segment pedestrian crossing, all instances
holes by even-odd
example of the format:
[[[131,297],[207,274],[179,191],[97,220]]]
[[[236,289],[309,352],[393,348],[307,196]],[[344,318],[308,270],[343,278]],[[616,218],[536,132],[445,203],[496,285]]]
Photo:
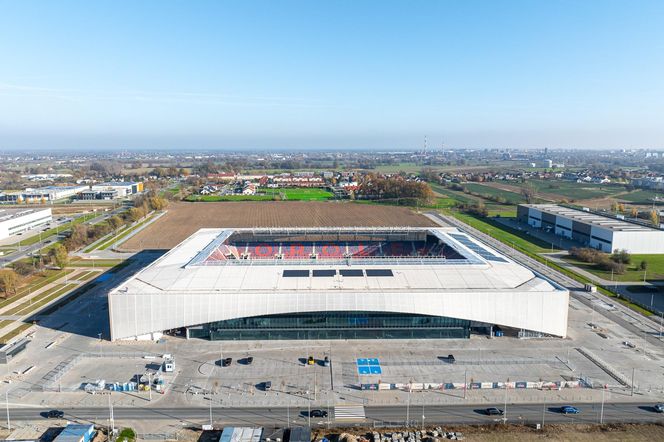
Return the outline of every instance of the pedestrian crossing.
[[[366,419],[365,410],[363,405],[335,405],[334,410],[335,416],[335,420],[362,420]]]

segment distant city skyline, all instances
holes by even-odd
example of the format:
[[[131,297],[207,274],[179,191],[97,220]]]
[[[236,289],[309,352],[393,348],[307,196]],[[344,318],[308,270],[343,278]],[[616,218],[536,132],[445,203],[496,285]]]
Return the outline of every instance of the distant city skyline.
[[[288,150],[407,149],[420,148],[426,135],[430,149],[451,148],[664,148],[664,2],[658,1],[521,1],[340,2],[258,1],[241,2],[201,1],[86,2],[82,1],[0,1],[0,151],[66,149]]]

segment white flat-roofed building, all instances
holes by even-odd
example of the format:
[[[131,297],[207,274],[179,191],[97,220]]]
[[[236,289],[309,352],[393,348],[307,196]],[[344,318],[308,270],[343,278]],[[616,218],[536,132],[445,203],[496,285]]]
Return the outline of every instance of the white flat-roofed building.
[[[0,239],[6,238],[11,235],[29,230],[46,224],[52,221],[52,214],[50,208],[42,209],[21,208],[11,209],[4,209],[0,208]]]
[[[526,223],[533,227],[542,229],[576,241],[581,245],[594,248],[610,254],[619,248],[635,254],[664,254],[664,230],[655,228],[639,223],[630,222],[610,216],[604,216],[598,213],[551,204],[522,204],[517,207],[517,219],[521,222]]]
[[[45,186],[47,187],[33,188],[28,188],[20,192],[9,192],[2,195],[1,200],[8,203],[41,204],[45,203],[73,197],[77,195],[88,188],[87,186]]]
[[[106,182],[92,185],[90,189],[91,191],[102,192],[107,192],[106,195],[109,195],[108,192],[113,191],[117,192],[117,198],[124,198],[131,195],[139,193],[143,191],[143,182]]]
[[[109,292],[111,339],[154,339],[167,330],[186,328],[186,336],[225,340],[247,339],[467,338],[474,327],[494,325],[564,337],[566,333],[569,295],[568,291],[455,228],[317,228],[259,229],[202,229],[150,265]]]

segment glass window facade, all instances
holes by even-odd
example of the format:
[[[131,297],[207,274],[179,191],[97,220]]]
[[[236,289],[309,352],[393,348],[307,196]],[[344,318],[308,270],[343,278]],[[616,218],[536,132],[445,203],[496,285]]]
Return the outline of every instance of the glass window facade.
[[[470,321],[446,317],[380,312],[357,312],[342,311],[338,312],[314,312],[248,317],[210,323],[188,329],[188,336],[192,338],[201,338],[215,340],[290,340],[333,339],[417,339],[468,338],[470,334]]]

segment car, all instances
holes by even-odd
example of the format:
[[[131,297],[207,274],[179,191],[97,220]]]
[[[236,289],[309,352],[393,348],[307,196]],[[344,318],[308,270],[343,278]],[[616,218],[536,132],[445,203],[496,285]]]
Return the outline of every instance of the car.
[[[577,408],[572,406],[567,405],[569,406],[565,406],[561,407],[561,413],[566,414],[579,414],[580,412],[581,411]]]
[[[313,365],[315,364],[315,360],[313,356],[309,356],[307,360],[307,365]]]
[[[450,354],[447,357],[447,362],[451,364],[454,364],[456,360],[455,359],[454,355]]]
[[[64,412],[60,410],[54,410],[56,409],[52,410],[51,410],[46,413],[46,417],[50,419],[52,418],[61,419],[64,417]]]
[[[265,381],[263,384],[263,390],[266,391],[272,390],[271,389],[272,383],[270,382],[272,381]]]
[[[227,367],[231,365],[232,362],[232,358],[228,357],[230,358],[224,358],[221,362],[223,367]]]
[[[253,357],[250,356],[245,359],[246,365],[251,365],[253,362]]]
[[[330,366],[330,360],[329,356],[325,356],[323,362],[323,366],[328,367]]]
[[[664,413],[664,403],[657,403],[659,404],[655,404],[653,408],[657,413]]]
[[[495,407],[490,407],[485,410],[486,415],[493,416],[501,416],[504,414],[503,410],[499,409]]]
[[[318,409],[314,409],[309,412],[310,417],[312,417],[323,418],[328,416],[328,415],[327,411]]]

